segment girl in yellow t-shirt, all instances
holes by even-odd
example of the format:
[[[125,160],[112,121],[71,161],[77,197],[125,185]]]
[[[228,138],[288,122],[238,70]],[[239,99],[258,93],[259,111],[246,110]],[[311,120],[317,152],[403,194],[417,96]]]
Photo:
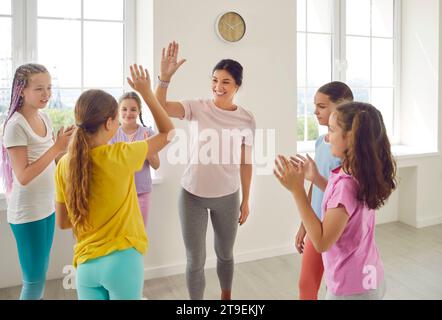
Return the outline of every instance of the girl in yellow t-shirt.
[[[75,112],[76,129],[67,154],[58,163],[56,171],[56,215],[57,225],[62,229],[73,229],[77,242],[74,248],[73,264],[77,269],[77,290],[79,299],[141,299],[142,295],[144,270],[142,254],[147,250],[147,239],[138,203],[134,177],[135,172],[141,169],[147,157],[157,153],[170,141],[173,125],[152,92],[148,71],[134,64],[131,68],[131,76],[128,80],[129,85],[141,95],[150,109],[160,133],[148,139],[132,143],[118,143],[108,146],[108,141],[113,137],[118,128],[118,104],[112,96],[101,90],[90,90],[83,93],[76,103]]]

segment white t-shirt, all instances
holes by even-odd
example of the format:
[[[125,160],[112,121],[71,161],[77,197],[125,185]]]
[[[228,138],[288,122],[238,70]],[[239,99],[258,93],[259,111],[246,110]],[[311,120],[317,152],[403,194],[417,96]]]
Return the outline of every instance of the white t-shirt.
[[[21,185],[13,172],[13,183],[11,195],[8,201],[7,218],[8,222],[12,224],[22,224],[41,220],[51,215],[55,210],[55,184],[54,180],[55,168],[54,160],[44,171],[25,186]],[[21,146],[27,146],[28,163],[31,164],[41,157],[53,144],[52,127],[49,117],[43,112],[38,113],[46,125],[47,132],[45,137],[38,136],[32,129],[26,119],[19,112],[15,112],[7,124],[4,133],[3,142],[6,148]]]
[[[189,159],[181,180],[183,188],[196,196],[208,198],[222,197],[236,192],[240,186],[240,173],[241,145],[254,146],[255,121],[252,113],[238,106],[236,110],[232,111],[224,110],[216,106],[213,101],[200,99],[200,100],[181,101],[185,111],[184,119],[190,121],[189,150]]]

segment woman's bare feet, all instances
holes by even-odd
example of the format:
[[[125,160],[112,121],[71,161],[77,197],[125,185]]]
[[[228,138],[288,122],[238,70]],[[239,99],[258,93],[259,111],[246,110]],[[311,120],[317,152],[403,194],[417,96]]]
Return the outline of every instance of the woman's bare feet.
[[[221,300],[231,300],[231,291],[222,290],[221,295]]]

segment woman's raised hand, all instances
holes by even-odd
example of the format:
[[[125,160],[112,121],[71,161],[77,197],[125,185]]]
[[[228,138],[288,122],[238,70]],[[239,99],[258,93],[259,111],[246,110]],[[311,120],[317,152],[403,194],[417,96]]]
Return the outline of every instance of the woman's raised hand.
[[[162,54],[160,70],[160,80],[165,81],[169,81],[182,64],[187,60],[184,59],[178,60],[179,44],[174,41],[168,45],[167,52],[165,48],[162,49]]]
[[[149,74],[146,68],[145,70],[141,65],[137,65],[135,64],[130,66],[130,69],[131,77],[128,77],[127,80],[132,89],[138,92],[144,97],[151,95],[153,95]]]

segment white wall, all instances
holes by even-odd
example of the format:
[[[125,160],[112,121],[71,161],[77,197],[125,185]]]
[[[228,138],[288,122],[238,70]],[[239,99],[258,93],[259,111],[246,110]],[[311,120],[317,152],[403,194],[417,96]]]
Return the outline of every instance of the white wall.
[[[296,152],[296,131],[294,125],[296,121],[296,10],[295,1],[289,0],[278,1],[278,5],[269,0],[260,1],[246,0],[233,2],[192,0],[180,1],[154,1],[154,25],[155,29],[154,46],[155,76],[157,75],[161,49],[173,40],[179,41],[181,50],[180,55],[188,60],[178,72],[172,82],[169,92],[169,100],[211,96],[210,77],[214,65],[223,58],[231,58],[240,61],[244,68],[244,84],[236,102],[254,113],[258,128],[276,128],[277,150],[286,154]],[[251,199],[251,215],[246,224],[239,229],[235,250],[237,257],[237,261],[285,253],[292,250],[292,237],[299,220],[294,213],[294,205],[287,192],[283,191],[274,177],[270,175],[254,177]],[[180,179],[184,166],[171,167],[163,160],[162,169],[164,183],[155,186],[148,234],[151,240],[151,247],[145,261],[149,276],[184,270],[185,254],[177,210],[177,200],[180,188]],[[238,44],[228,44],[220,40],[215,33],[215,22],[220,13],[234,9],[243,15],[247,25],[247,34]],[[209,222],[207,247],[208,265],[214,266],[213,245],[211,227]],[[176,121],[178,127],[187,128],[187,123]]]
[[[441,31],[440,18],[442,9],[438,0],[403,0],[402,5],[402,63],[401,86],[401,142],[413,148],[425,152],[433,152],[433,156],[425,156],[413,159],[409,158],[401,161],[402,166],[408,167],[404,172],[404,177],[401,182],[405,186],[399,190],[400,195],[399,219],[412,225],[420,227],[442,222],[442,203],[440,193],[442,189],[442,165],[441,156],[436,152],[441,150],[441,115],[439,111],[441,107],[440,93],[441,57]],[[415,207],[415,213],[410,212],[409,206]]]
[[[21,284],[21,274],[16,245],[12,232],[6,220],[6,211],[0,211],[0,250],[1,254],[0,267],[0,288],[15,286]],[[48,273],[48,279],[54,279],[63,277],[63,270],[64,266],[72,264],[72,262],[74,239],[71,232],[56,230],[50,259],[50,263]]]
[[[173,80],[170,90],[170,99],[179,99],[199,97],[210,97],[210,79],[212,68],[221,58],[232,58],[242,62],[244,69],[244,85],[238,97],[238,104],[254,112],[258,128],[276,128],[277,150],[286,154],[294,153],[296,149],[296,45],[296,21],[295,0],[279,0],[277,6],[270,0],[230,2],[195,0],[178,1],[162,0],[154,2],[154,52],[148,44],[152,34],[148,29],[151,22],[148,18],[139,19],[137,25],[144,28],[137,33],[139,62],[150,65],[150,56],[154,53],[154,61],[159,62],[162,47],[172,40],[178,40],[181,46],[181,55],[188,60]],[[251,199],[251,214],[246,224],[240,228],[235,249],[238,261],[282,254],[292,251],[293,235],[299,221],[294,212],[294,205],[288,193],[282,190],[273,175],[254,177]],[[145,259],[148,277],[184,271],[185,254],[177,210],[177,202],[183,166],[170,167],[165,160],[162,152],[162,174],[164,182],[154,186],[148,230],[150,249]],[[20,275],[15,244],[3,214],[0,228],[2,260],[0,268],[0,288],[20,284]],[[247,24],[247,34],[238,44],[227,44],[218,39],[215,33],[215,21],[219,14],[234,9],[242,14]],[[72,243],[69,232],[57,230],[48,279],[61,277],[63,266],[71,263]],[[138,4],[138,16],[148,17],[152,1],[140,0]],[[212,232],[209,224],[208,241],[208,265],[214,266]],[[152,78],[158,75],[157,62]],[[187,128],[185,123],[176,122],[177,126]]]
[[[154,34],[148,30],[152,22],[149,18],[136,22],[141,29],[137,32],[139,61],[146,65],[155,62],[152,77],[158,76],[158,64],[162,47],[172,40],[178,40],[181,46],[181,56],[188,60],[174,78],[170,88],[170,99],[179,99],[210,96],[210,77],[213,66],[222,58],[234,58],[244,65],[244,85],[238,97],[238,104],[254,112],[258,128],[276,129],[277,153],[290,154],[296,152],[296,9],[294,0],[271,1],[267,0],[218,1],[196,0],[155,0],[153,4],[153,18]],[[293,252],[293,239],[299,223],[294,204],[288,192],[281,188],[274,176],[254,176],[251,199],[251,214],[246,224],[239,229],[235,250],[237,262]],[[168,166],[163,151],[161,173],[164,182],[154,186],[148,232],[150,247],[145,259],[146,277],[155,277],[184,272],[185,254],[177,210],[177,202],[183,166]],[[401,220],[418,227],[442,222],[442,196],[442,162],[439,156],[417,158],[401,158],[399,172],[401,187],[391,197],[386,207],[379,212],[379,223]],[[0,217],[0,251],[2,255],[0,266],[0,288],[18,284],[21,280],[15,244],[4,213]],[[242,14],[247,24],[246,37],[237,44],[227,44],[218,39],[213,28],[219,14],[228,10],[235,10]],[[62,267],[71,263],[73,240],[70,232],[57,230],[48,279],[62,277]],[[403,10],[407,15],[417,10],[422,14],[421,18],[434,34],[440,37],[438,12],[440,8],[437,0],[404,0]],[[438,94],[429,98],[421,94],[415,100],[420,110],[431,109],[433,113],[430,119],[438,119],[439,128],[442,124],[441,116],[433,111],[440,105]],[[418,84],[428,80],[427,76],[434,80],[434,75],[422,74],[415,79],[405,73],[402,82],[407,91],[401,101],[406,101]],[[209,222],[207,248],[208,266],[214,266],[213,235]],[[138,16],[148,16],[153,0],[138,0]],[[436,68],[436,81],[441,73],[439,55],[430,54],[430,64]],[[415,64],[412,70],[429,66],[422,60],[405,58],[404,67],[411,63]],[[413,50],[412,37],[404,37],[403,42],[404,50]],[[186,128],[186,122],[175,121],[177,127]],[[153,37],[154,48],[148,44]],[[406,130],[414,126],[410,122]],[[404,141],[408,139],[405,130]],[[420,30],[426,34],[430,30]]]
[[[400,143],[406,147],[393,149],[399,154],[397,175],[399,187],[392,195],[385,206],[379,210],[377,223],[384,223],[398,220],[416,227],[422,227],[442,223],[442,203],[440,195],[442,188],[442,164],[441,157],[438,151],[441,147],[441,131],[442,119],[439,110],[441,106],[440,95],[441,91],[439,80],[441,73],[440,39],[441,35],[440,16],[441,7],[438,0],[402,0],[401,25],[401,41],[400,114]]]
[[[402,5],[402,58],[401,91],[401,143],[433,151],[437,150],[438,114],[438,108],[434,108],[438,104],[439,52],[439,0],[403,0]]]

